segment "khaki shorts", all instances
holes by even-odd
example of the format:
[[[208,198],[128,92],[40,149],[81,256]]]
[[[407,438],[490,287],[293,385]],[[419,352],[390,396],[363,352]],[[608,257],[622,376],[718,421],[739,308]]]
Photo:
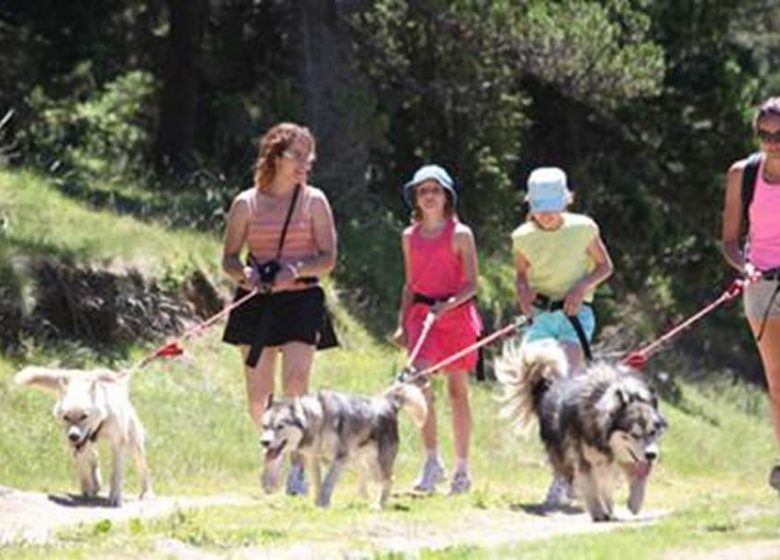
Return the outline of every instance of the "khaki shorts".
[[[780,292],[776,292],[778,285],[778,280],[759,280],[745,287],[743,299],[745,314],[748,318],[755,319],[761,319],[765,316],[776,316],[780,315]]]

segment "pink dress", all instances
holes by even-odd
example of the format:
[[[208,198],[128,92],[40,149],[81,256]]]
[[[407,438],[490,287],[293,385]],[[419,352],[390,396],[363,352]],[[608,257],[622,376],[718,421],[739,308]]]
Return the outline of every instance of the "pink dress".
[[[410,239],[411,291],[437,300],[446,299],[460,291],[466,281],[463,261],[459,255],[453,251],[453,238],[457,222],[453,217],[445,226],[440,234],[433,238],[423,237],[420,224],[414,224]],[[420,349],[417,361],[433,365],[474,343],[482,330],[481,319],[473,299],[446,312],[435,321]],[[421,334],[424,320],[429,310],[429,305],[422,303],[414,303],[407,309],[403,320],[408,339],[408,351],[412,352]],[[445,367],[444,371],[473,370],[477,362],[478,354],[475,350]]]

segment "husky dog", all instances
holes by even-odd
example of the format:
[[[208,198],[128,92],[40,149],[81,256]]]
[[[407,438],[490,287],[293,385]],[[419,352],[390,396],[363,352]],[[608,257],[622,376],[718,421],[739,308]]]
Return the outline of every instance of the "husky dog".
[[[120,374],[107,369],[84,370],[26,367],[15,375],[16,383],[49,391],[59,395],[54,410],[55,417],[63,422],[69,446],[73,453],[83,496],[91,498],[96,497],[101,487],[101,481],[96,441],[100,439],[108,440],[113,453],[112,472],[108,501],[111,506],[122,506],[123,459],[128,448],[134,452],[141,484],[140,498],[153,497],[144,448],[144,429],[136,412],[129,399],[129,374]]]
[[[620,472],[627,478],[630,488],[627,506],[632,513],[637,514],[643,503],[647,478],[659,452],[658,439],[668,425],[659,411],[657,398],[640,378],[628,368],[601,362],[588,366],[582,373],[571,376],[563,349],[552,339],[518,345],[508,343],[496,364],[497,377],[504,387],[502,415],[513,419],[521,426],[527,426],[534,416],[538,419],[540,436],[555,474],[564,478],[584,500],[588,511],[594,521],[614,520],[613,490]]]
[[[301,452],[314,485],[316,506],[328,507],[338,478],[348,460],[353,459],[359,464],[360,495],[367,497],[367,483],[369,476],[381,484],[381,490],[375,505],[377,509],[383,508],[391,490],[394,463],[399,445],[397,416],[400,408],[406,409],[417,424],[422,427],[427,411],[426,401],[419,388],[410,384],[396,383],[381,395],[373,397],[358,396],[325,390],[298,398],[275,401],[270,398],[262,418],[261,444],[265,451],[265,468],[263,484],[266,491],[272,491],[278,482],[278,475],[284,451]],[[321,480],[320,463],[323,458],[331,461],[325,480]]]

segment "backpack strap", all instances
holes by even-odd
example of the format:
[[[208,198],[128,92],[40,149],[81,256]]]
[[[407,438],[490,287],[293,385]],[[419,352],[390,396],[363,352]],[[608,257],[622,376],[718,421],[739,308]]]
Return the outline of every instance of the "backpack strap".
[[[741,192],[742,208],[742,213],[744,228],[746,235],[749,230],[749,208],[754,197],[755,185],[759,169],[763,157],[761,152],[755,152],[749,156],[743,172]]]

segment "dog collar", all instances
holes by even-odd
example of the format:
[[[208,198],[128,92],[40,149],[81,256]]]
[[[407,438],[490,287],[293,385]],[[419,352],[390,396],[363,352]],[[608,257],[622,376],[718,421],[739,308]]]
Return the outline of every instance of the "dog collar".
[[[79,444],[75,445],[75,452],[78,453],[81,451],[88,441],[91,442],[95,442],[103,426],[105,421],[101,421],[96,428],[89,433]]]

